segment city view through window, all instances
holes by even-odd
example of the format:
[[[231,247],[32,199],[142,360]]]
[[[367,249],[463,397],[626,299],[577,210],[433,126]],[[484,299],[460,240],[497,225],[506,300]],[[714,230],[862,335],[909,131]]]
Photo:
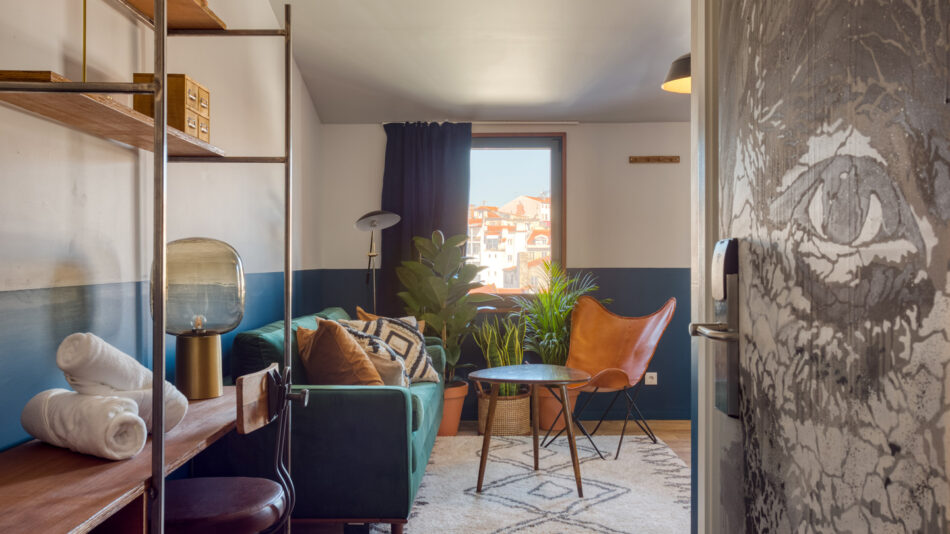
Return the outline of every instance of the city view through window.
[[[471,180],[468,215],[468,240],[466,253],[471,263],[486,267],[480,274],[480,281],[486,286],[477,291],[506,295],[534,292],[543,281],[543,263],[551,258],[552,229],[551,204],[551,150],[539,148],[523,149],[473,149],[471,155]]]

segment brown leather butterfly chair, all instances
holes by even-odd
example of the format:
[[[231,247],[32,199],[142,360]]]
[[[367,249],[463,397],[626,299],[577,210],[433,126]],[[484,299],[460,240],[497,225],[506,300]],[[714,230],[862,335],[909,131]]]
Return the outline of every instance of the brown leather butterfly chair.
[[[599,428],[605,417],[621,394],[626,397],[627,408],[616,456],[618,458],[627,423],[635,411],[634,421],[655,444],[657,440],[635,402],[643,382],[643,378],[660,340],[672,318],[676,307],[676,298],[671,298],[653,314],[641,317],[624,317],[610,312],[594,298],[583,295],[577,302],[571,316],[571,328],[569,352],[566,366],[588,372],[593,377],[588,383],[577,386],[583,391],[591,393],[582,407],[572,417],[577,427],[593,442],[591,437]],[[588,433],[580,422],[580,416],[597,392],[617,392],[592,433]],[[560,436],[560,431],[552,440]],[[598,448],[597,453],[603,458]]]
[[[237,431],[241,434],[249,433],[277,420],[278,430],[274,467],[278,482],[265,478],[231,477],[215,477],[169,480],[166,484],[165,523],[169,533],[200,533],[225,532],[232,534],[275,532],[285,525],[294,506],[295,496],[294,488],[284,460],[289,427],[288,404],[291,398],[298,398],[306,404],[306,391],[302,394],[290,394],[286,375],[282,378],[275,363],[265,369],[239,377],[236,382],[237,394]]]

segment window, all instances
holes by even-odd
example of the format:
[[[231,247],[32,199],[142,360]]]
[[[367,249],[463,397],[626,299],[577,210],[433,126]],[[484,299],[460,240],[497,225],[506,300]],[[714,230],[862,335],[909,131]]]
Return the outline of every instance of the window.
[[[543,278],[543,262],[549,259],[563,264],[564,248],[564,133],[550,134],[473,134],[471,160],[471,179],[468,221],[469,244],[467,250],[472,263],[487,267],[480,274],[480,281],[486,286],[483,291],[504,295],[532,293]]]

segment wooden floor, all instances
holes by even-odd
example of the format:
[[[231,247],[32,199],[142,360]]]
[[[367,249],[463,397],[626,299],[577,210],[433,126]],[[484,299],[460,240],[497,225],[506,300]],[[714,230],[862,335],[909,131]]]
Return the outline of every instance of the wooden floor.
[[[657,436],[664,442],[689,466],[691,461],[690,421],[676,420],[651,420],[647,422]],[[311,534],[340,534],[344,532],[342,525],[323,525],[318,527],[307,525],[294,525],[292,531],[297,534],[304,533]],[[598,431],[598,435],[620,435],[623,421],[605,421]],[[460,425],[459,436],[472,436],[477,435],[477,421],[462,421]],[[633,422],[627,424],[626,435],[644,434]],[[585,428],[592,429],[596,426],[596,421],[584,421]]]

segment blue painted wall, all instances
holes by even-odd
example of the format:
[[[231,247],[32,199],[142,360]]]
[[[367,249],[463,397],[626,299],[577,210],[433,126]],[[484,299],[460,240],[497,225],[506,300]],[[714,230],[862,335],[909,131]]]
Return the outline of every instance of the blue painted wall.
[[[600,290],[593,296],[614,299],[607,307],[615,313],[630,316],[646,315],[655,311],[671,297],[677,298],[677,308],[671,323],[662,339],[649,369],[658,373],[658,386],[644,387],[637,402],[647,419],[690,419],[690,342],[687,330],[690,315],[689,302],[689,268],[588,268],[583,269],[570,269],[571,272],[588,271],[597,276]],[[319,307],[341,306],[353,315],[356,304],[369,309],[371,297],[365,278],[365,271],[358,269],[326,269],[317,271],[307,271],[308,281],[304,286],[319,286],[321,290],[320,298],[309,302],[318,303]],[[484,367],[484,361],[476,345],[470,340],[463,348],[462,362]],[[585,414],[599,414],[606,409],[610,399],[609,395],[597,395]],[[463,419],[476,419],[476,402],[474,392],[470,392],[463,410]],[[621,420],[625,414],[619,400],[608,417]]]
[[[68,386],[55,361],[56,348],[66,336],[75,332],[92,332],[150,367],[151,320],[147,282],[120,283],[0,292],[0,406],[0,451],[30,438],[18,423],[22,408],[33,395],[45,389]],[[229,369],[229,355],[233,338],[238,332],[258,327],[283,317],[283,274],[279,272],[247,274],[246,279],[246,308],[244,317],[238,328],[223,336],[222,343],[225,370]],[[319,279],[319,271],[299,271],[294,273],[294,315],[319,310],[319,287],[313,283]],[[174,380],[175,337],[166,335],[167,376]]]
[[[54,387],[68,387],[55,362],[56,349],[63,338],[74,332],[92,332],[148,365],[151,334],[148,287],[146,282],[122,283],[0,292],[0,401],[4,407],[0,412],[0,450],[30,439],[18,422],[23,405],[37,392]],[[671,295],[678,300],[677,310],[649,368],[659,373],[659,386],[644,388],[638,403],[645,416],[652,419],[688,419],[690,415],[690,357],[687,327],[689,316],[689,269],[596,268],[587,270],[596,274],[601,290],[594,296],[614,299],[608,307],[616,313],[624,315],[643,315],[656,311]],[[371,294],[362,269],[321,269],[294,272],[294,316],[317,312],[327,306],[341,306],[353,315],[356,305],[371,309]],[[248,274],[246,278],[246,314],[238,328],[223,337],[224,369],[230,369],[229,354],[234,335],[283,318],[282,272]],[[462,360],[482,367],[484,363],[476,346],[470,342],[465,348]],[[174,377],[174,336],[167,336],[167,374]],[[592,402],[589,414],[600,413],[610,400],[606,395],[600,395]],[[473,392],[467,400],[463,418],[476,419],[475,398]],[[622,418],[624,414],[618,402],[609,417]]]

